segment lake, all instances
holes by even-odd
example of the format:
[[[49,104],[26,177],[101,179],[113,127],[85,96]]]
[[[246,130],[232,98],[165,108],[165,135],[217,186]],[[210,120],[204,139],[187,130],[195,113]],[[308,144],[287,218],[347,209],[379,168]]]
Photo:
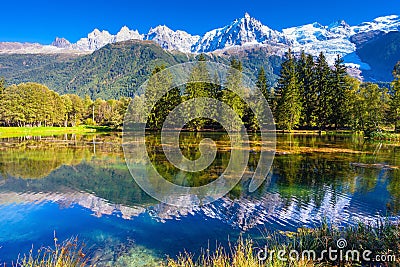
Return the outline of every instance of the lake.
[[[259,135],[250,135],[251,152],[245,177],[224,197],[210,204],[189,208],[179,208],[160,203],[149,196],[135,183],[125,163],[121,134],[111,134],[66,135],[47,137],[28,137],[0,139],[0,262],[10,263],[30,250],[53,244],[54,233],[60,241],[77,236],[100,266],[156,266],[159,259],[177,255],[181,252],[199,253],[202,249],[213,248],[218,244],[227,246],[229,242],[235,242],[239,236],[251,237],[261,245],[265,236],[274,231],[294,231],[301,226],[314,227],[325,221],[341,226],[363,222],[374,223],[381,218],[398,219],[400,205],[400,144],[371,142],[355,136],[305,135],[277,135],[276,153],[269,176],[261,187],[252,193],[248,192],[249,177],[257,164],[259,156]],[[188,158],[195,159],[199,156],[198,143],[204,138],[211,138],[216,142],[218,149],[215,160],[206,170],[195,173],[182,173],[169,163],[163,153],[158,134],[148,134],[146,138],[147,150],[157,170],[174,183],[189,186],[205,185],[222,174],[230,158],[229,137],[223,133],[181,133],[181,151]]]

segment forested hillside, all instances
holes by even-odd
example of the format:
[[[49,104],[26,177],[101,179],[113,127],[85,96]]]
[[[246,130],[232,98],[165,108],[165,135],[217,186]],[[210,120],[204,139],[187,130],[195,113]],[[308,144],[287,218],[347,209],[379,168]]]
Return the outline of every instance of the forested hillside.
[[[94,99],[98,98],[107,99],[117,99],[124,96],[132,96],[134,92],[150,75],[155,66],[160,65],[169,66],[180,63],[196,60],[196,55],[177,52],[170,52],[163,49],[158,45],[150,41],[131,40],[107,45],[91,54],[79,57],[73,56],[39,55],[0,55],[0,77],[4,77],[8,85],[26,82],[35,82],[40,83],[61,94],[76,94],[82,97],[87,95]],[[231,53],[227,52],[222,55],[206,54],[208,60],[229,64],[231,57],[237,58],[243,62],[244,72],[255,79],[260,66],[264,66],[269,81],[274,82],[277,78],[282,60],[279,56],[271,56],[268,50],[259,49],[240,53]]]
[[[183,54],[173,54],[163,50],[161,47],[152,42],[134,41],[128,41],[105,46],[89,55],[83,56],[71,61],[64,62],[56,61],[23,72],[19,71],[11,75],[6,75],[0,74],[4,76],[8,84],[26,82],[37,82],[45,85],[61,94],[70,93],[75,93],[81,96],[88,95],[95,99],[99,97],[107,99],[132,95],[135,88],[146,80],[154,66],[162,64],[171,65],[189,60],[187,56]]]

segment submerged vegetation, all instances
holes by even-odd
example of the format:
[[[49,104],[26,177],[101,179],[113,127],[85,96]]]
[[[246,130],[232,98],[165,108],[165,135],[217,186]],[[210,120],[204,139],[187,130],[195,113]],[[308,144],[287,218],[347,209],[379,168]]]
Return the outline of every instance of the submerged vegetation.
[[[384,266],[397,266],[400,262],[400,228],[398,224],[387,222],[380,222],[375,226],[360,223],[346,228],[333,227],[325,223],[317,229],[301,228],[296,232],[283,232],[270,234],[263,240],[241,239],[228,250],[220,247],[213,252],[207,251],[196,257],[187,253],[182,254],[176,259],[168,259],[167,267],[192,267],[196,266],[211,267],[223,267],[294,266],[367,266],[378,263]],[[332,255],[336,255],[336,259],[330,258],[327,252],[335,250]],[[366,250],[371,251],[365,259],[361,255]],[[356,251],[360,253],[358,259],[356,254],[347,253],[349,251]],[[341,258],[340,251],[344,254]],[[280,256],[278,251],[282,251]],[[348,257],[346,261],[346,253]]]
[[[389,88],[380,88],[377,84],[361,82],[348,76],[342,60],[338,57],[333,68],[329,67],[323,54],[316,59],[306,54],[294,55],[289,51],[283,64],[277,88],[270,88],[263,67],[259,72],[257,84],[271,107],[279,129],[284,131],[303,130],[317,130],[321,132],[340,129],[364,133],[373,139],[400,140],[400,97],[400,62],[393,71],[394,81]],[[90,192],[111,202],[129,206],[138,203],[154,206],[154,201],[134,185],[124,163],[119,139],[98,141],[94,139],[81,142],[92,144],[90,148],[77,145],[76,139],[67,138],[58,145],[40,147],[38,143],[26,140],[11,148],[4,144],[0,157],[1,161],[0,172],[5,177],[22,178],[6,185],[10,190],[14,186],[19,190],[29,188],[30,192],[45,192],[46,186],[58,190],[63,186],[85,192]],[[332,147],[327,138],[322,145],[311,137],[306,141],[278,139],[277,156],[272,166],[279,179],[275,183],[276,189],[284,201],[293,197],[321,205],[326,186],[334,188],[340,183],[340,190],[347,192],[369,191],[379,183],[380,170],[384,169],[390,171],[386,189],[393,197],[391,201],[386,203],[389,216],[400,211],[400,168],[396,163],[395,147],[378,146],[372,154],[371,150],[365,150],[366,143]],[[369,262],[347,262],[309,259],[284,261],[273,255],[270,260],[262,261],[258,258],[260,249],[291,251],[314,250],[318,255],[329,248],[337,248],[338,239],[346,239],[346,248],[373,251],[371,258],[376,255],[395,255],[396,261],[384,261],[385,267],[400,264],[400,229],[398,224],[385,221],[373,226],[362,223],[344,228],[339,228],[326,224],[314,229],[301,228],[294,232],[273,232],[260,239],[241,239],[229,248],[218,247],[213,251],[206,250],[202,255],[182,254],[163,261],[163,266],[174,267],[208,266],[221,267],[282,266],[304,266],[369,264]],[[131,99],[123,97],[118,100],[109,100],[82,98],[74,94],[60,95],[39,83],[24,83],[5,87],[4,82],[0,82],[0,130],[0,137],[85,133],[100,130],[118,129],[122,127],[124,116]],[[236,74],[243,71],[242,63],[234,59],[230,62],[232,70],[228,75],[226,84],[217,87],[218,78],[202,77],[209,74],[203,71],[205,58],[201,54],[191,76],[195,80],[215,80],[215,84],[193,82],[182,88],[174,88],[157,103],[148,119],[147,128],[156,131],[160,130],[167,114],[183,101],[201,97],[215,98],[228,104],[240,118],[249,130],[255,131],[259,128],[253,114],[244,101],[231,88],[248,89],[241,86],[241,76]],[[18,259],[14,267],[73,267],[96,266],[95,260],[89,258],[85,247],[74,238],[59,244],[55,237],[54,247],[39,248]],[[229,160],[229,153],[221,153],[210,168],[202,172],[182,175],[160,152],[161,148],[159,136],[148,135],[146,141],[150,158],[159,172],[172,182],[193,186],[207,184],[221,174],[222,168]],[[183,145],[182,152],[190,158],[197,158],[200,153],[196,148],[203,136],[197,133],[188,133],[193,134],[181,139]],[[190,131],[221,130],[221,125],[209,119],[198,118],[185,125]],[[227,196],[237,200],[246,193],[246,184],[238,184]],[[161,84],[149,82],[148,92],[152,93],[161,86],[168,88],[171,82],[167,73]],[[375,162],[377,153],[384,149],[389,151],[384,164]],[[255,145],[250,156],[249,167],[255,169],[258,151]],[[137,95],[134,110],[138,114],[143,111],[144,101]],[[220,151],[228,150],[227,141],[222,139],[218,143]],[[108,153],[104,166],[100,160],[102,149]],[[164,67],[156,66],[152,74],[158,74]],[[255,134],[250,142],[260,142]],[[137,167],[142,163],[138,158]]]
[[[118,137],[100,136],[92,142],[92,134],[82,139],[73,140],[50,140],[49,145],[27,140],[13,145],[7,144],[8,148],[2,152],[3,169],[10,175],[25,178],[9,182],[2,187],[9,191],[24,192],[28,188],[30,192],[62,192],[66,185],[75,191],[90,192],[113,203],[119,203],[125,206],[134,206],[139,203],[148,207],[157,204],[142,192],[138,186],[134,186],[124,163]],[[274,172],[279,174],[279,179],[275,183],[277,191],[285,201],[295,198],[303,203],[311,203],[318,207],[322,206],[326,187],[336,183],[346,193],[372,192],[382,182],[379,174],[384,166],[373,165],[378,155],[378,162],[384,161],[388,164],[396,164],[395,144],[377,146],[373,143],[354,140],[349,144],[334,142],[342,137],[330,136],[299,136],[295,138],[291,135],[280,135],[278,139],[278,147],[282,154],[276,157],[272,167]],[[335,249],[335,244],[339,238],[345,238],[348,243],[347,248],[365,248],[380,254],[388,248],[397,253],[400,234],[398,225],[385,222],[374,226],[361,224],[348,228],[341,229],[326,225],[312,229],[302,228],[293,232],[276,232],[250,240],[245,236],[231,247],[213,249],[202,254],[185,254],[175,257],[175,252],[170,259],[160,259],[165,266],[215,266],[234,267],[248,266],[288,266],[288,264],[277,260],[271,263],[267,261],[260,265],[257,256],[259,249],[266,246],[271,249],[284,248],[288,251],[295,249],[315,249],[318,253],[328,245]],[[387,173],[387,188],[393,198],[388,216],[396,214],[400,206],[398,202],[400,189],[399,184],[400,171],[393,166]],[[27,266],[61,266],[68,267],[96,265],[95,258],[85,256],[85,265],[38,265],[46,251],[54,251],[54,248],[40,249],[41,254],[37,255],[35,250],[25,257]],[[117,261],[122,263],[108,266],[143,266],[138,264],[146,259],[144,250],[136,250],[134,255],[123,255]],[[158,136],[148,135],[157,167],[165,173],[171,169],[167,161],[160,160],[156,152],[160,146]],[[42,179],[29,179],[36,175],[34,165],[41,170],[47,170],[46,165],[50,168],[62,165],[70,165],[59,168],[49,177]],[[184,133],[183,143],[188,144],[217,133]],[[246,184],[239,184],[229,196],[237,201],[246,194]],[[320,262],[296,261],[290,266],[320,266]],[[191,158],[197,154],[185,146],[184,153]],[[161,266],[156,259],[149,259],[150,264],[144,266]],[[46,145],[52,147],[47,155],[39,148]],[[25,169],[32,172],[24,175],[12,171]],[[86,255],[92,255],[91,250],[83,247],[81,252]],[[193,181],[202,181],[202,177],[193,175]],[[259,141],[256,136],[249,140],[254,144]],[[220,137],[219,146],[224,145],[225,139]],[[226,161],[228,154],[222,154],[221,159]],[[104,154],[107,157],[95,157],[95,152],[97,156]],[[365,164],[350,164],[358,161]],[[39,160],[43,160],[44,165],[40,165]]]
[[[380,264],[384,266],[397,266],[400,262],[400,226],[396,223],[385,221],[380,221],[374,226],[362,223],[344,228],[339,228],[325,223],[314,229],[300,228],[295,232],[275,232],[260,239],[256,240],[239,238],[237,242],[226,248],[220,246],[212,251],[206,249],[199,255],[184,253],[166,260],[161,259],[153,261],[144,266],[185,267],[229,267],[292,266],[296,267],[309,266],[370,266],[370,264]],[[87,256],[89,252],[82,243],[79,243],[77,238],[71,238],[58,245],[56,237],[53,247],[40,248],[36,254],[32,248],[29,254],[16,261],[15,267],[74,267],[97,266],[95,260]],[[126,261],[130,257],[121,254],[125,266],[134,266]]]

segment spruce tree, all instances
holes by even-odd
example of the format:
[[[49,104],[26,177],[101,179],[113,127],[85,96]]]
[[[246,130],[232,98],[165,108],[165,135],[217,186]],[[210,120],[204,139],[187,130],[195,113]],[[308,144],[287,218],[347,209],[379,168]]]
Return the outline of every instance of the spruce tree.
[[[233,110],[242,120],[246,113],[246,106],[244,102],[239,95],[234,92],[239,91],[242,95],[244,92],[242,81],[242,72],[243,68],[241,62],[235,59],[232,59],[230,65],[230,69],[228,70],[227,79],[225,86],[225,89],[222,94],[222,98],[223,102],[230,106]]]
[[[261,67],[258,73],[258,76],[257,80],[256,85],[260,90],[267,101],[271,100],[270,99],[270,94],[267,82],[266,74],[264,68],[265,67]]]
[[[189,81],[186,85],[185,91],[183,97],[185,101],[204,97],[213,97],[214,91],[216,90],[214,85],[210,81],[211,81],[209,71],[207,70],[206,59],[202,53],[198,58],[198,62],[193,68],[190,74]],[[205,112],[204,107],[191,105],[192,106],[188,106],[188,113],[194,113],[198,117],[189,123],[188,122],[188,127],[192,129],[197,131],[202,129],[206,127],[210,122],[208,118],[201,117]]]
[[[258,73],[258,76],[256,84],[257,87],[261,92],[263,96],[270,105],[271,98],[265,71],[263,67],[261,67]],[[252,109],[246,103],[245,105],[245,115],[243,116],[243,120],[247,129],[254,131],[256,131],[260,128],[258,119],[255,115]],[[261,103],[256,97],[255,95],[250,94],[251,99],[250,101],[256,105],[252,107],[256,109],[257,110],[262,110]]]
[[[391,89],[390,104],[390,116],[389,116],[395,127],[395,132],[400,132],[400,60],[395,66],[393,72],[394,79],[391,85]]]
[[[331,71],[325,57],[323,53],[321,52],[318,57],[316,61],[315,70],[315,76],[314,85],[318,96],[316,104],[317,124],[320,130],[330,126],[331,121],[332,111],[332,101],[331,78]]]
[[[302,107],[302,103],[300,94],[298,77],[296,69],[296,64],[295,59],[290,49],[286,54],[286,58],[285,62],[283,62],[278,83],[277,93],[278,103],[277,109],[276,120],[278,127],[283,130],[288,130],[290,131],[298,126],[300,119]]]
[[[303,50],[297,63],[297,67],[299,83],[300,92],[302,100],[303,106],[300,125],[310,128],[315,127],[317,123],[317,107],[318,93],[315,89],[315,77],[314,60],[311,55],[306,55]]]
[[[170,97],[175,93],[172,90],[160,97],[159,94],[163,91],[167,91],[171,87],[172,83],[172,78],[171,74],[168,70],[164,70],[166,66],[156,66],[153,71],[146,88],[146,97],[147,103],[152,103],[151,110],[149,110],[149,116],[147,120],[147,127],[153,130],[159,130],[161,129],[170,108],[169,105],[170,101],[176,101]],[[157,97],[159,100],[155,103],[154,103]],[[180,97],[176,99],[180,101]]]
[[[0,97],[2,95],[5,88],[6,88],[5,84],[5,80],[2,76],[2,78],[0,78]]]
[[[332,92],[331,105],[332,109],[331,118],[331,123],[334,124],[336,129],[344,127],[349,121],[349,104],[348,93],[350,85],[348,83],[346,66],[343,63],[343,59],[338,55],[336,59],[334,64],[334,68],[332,71],[332,80],[331,86]]]

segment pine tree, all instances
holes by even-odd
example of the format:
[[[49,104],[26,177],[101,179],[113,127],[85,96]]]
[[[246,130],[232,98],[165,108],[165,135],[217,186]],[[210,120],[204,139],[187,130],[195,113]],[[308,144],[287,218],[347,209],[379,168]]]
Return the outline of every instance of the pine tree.
[[[347,71],[346,67],[343,63],[343,59],[338,55],[336,59],[334,64],[334,68],[332,72],[332,84],[331,82],[332,93],[331,104],[332,108],[331,119],[331,123],[334,124],[336,129],[344,127],[349,121],[349,101],[348,97],[349,85],[346,78],[347,76]]]
[[[285,62],[283,62],[278,83],[277,94],[278,102],[276,118],[277,124],[280,129],[290,131],[296,127],[297,127],[300,121],[301,112],[302,108],[302,104],[299,86],[298,75],[297,75],[295,58],[294,57],[290,50],[286,54],[286,58]]]
[[[149,116],[147,122],[147,127],[153,130],[160,130],[166,118],[171,110],[171,105],[177,102],[180,103],[180,94],[178,89],[173,89],[160,97],[161,92],[165,92],[171,87],[172,83],[172,77],[171,73],[167,70],[165,70],[165,66],[156,66],[152,72],[152,75],[149,80],[146,89],[146,97],[147,105],[152,108],[149,112]],[[155,104],[156,98],[158,100]]]
[[[331,71],[325,57],[323,53],[321,52],[317,59],[315,67],[315,81],[314,85],[318,96],[316,104],[317,124],[320,130],[330,125],[330,121],[332,114],[332,101],[331,78]]]
[[[267,82],[266,74],[264,68],[265,67],[261,67],[258,73],[258,78],[256,84],[256,85],[260,90],[267,101],[271,100],[270,99],[270,94]]]
[[[207,81],[211,81],[209,72],[207,69],[206,58],[202,53],[198,58],[198,62],[193,68],[190,74],[189,81],[186,85],[185,91],[183,97],[185,101],[192,99],[196,99],[204,97],[212,97],[215,91],[215,87],[212,83]],[[201,116],[205,113],[204,106],[200,105],[192,105],[188,107],[188,114],[195,114],[196,118],[186,125],[190,128],[197,131],[203,129],[212,122],[208,119]]]
[[[226,89],[223,91],[223,95],[222,97],[223,101],[231,107],[239,117],[239,118],[243,118],[245,114],[245,105],[243,101],[239,95],[234,91],[243,92],[244,88],[242,82],[242,74],[243,68],[241,62],[235,59],[232,59],[230,65],[230,69],[228,70],[227,79],[225,86]]]
[[[0,78],[0,97],[2,95],[4,90],[5,90],[6,86],[5,85],[5,80],[2,76],[2,78]]]
[[[245,104],[245,107],[243,119],[242,119],[245,124],[245,127],[250,130],[255,131],[259,130],[259,128],[260,128],[258,119],[249,105]],[[266,74],[264,69],[265,68],[261,67],[258,73],[258,76],[256,84],[257,87],[261,92],[263,96],[266,100],[269,104],[271,100],[271,98],[269,88],[267,82]],[[256,99],[256,95],[250,94],[249,97],[251,97],[251,102],[255,104],[253,107],[257,110],[261,110],[264,109],[260,106],[262,102],[258,99]]]
[[[315,77],[314,60],[311,55],[306,55],[302,50],[300,57],[297,62],[297,67],[299,83],[300,92],[302,100],[303,106],[301,117],[300,125],[310,128],[315,127],[316,125],[317,110],[316,103],[317,105],[318,94],[315,89],[314,83]]]
[[[394,79],[391,85],[391,89],[390,104],[390,116],[389,116],[395,127],[395,132],[400,132],[400,60],[395,66],[393,72]]]
[[[243,85],[242,76],[243,67],[241,62],[233,58],[230,63],[230,67],[228,71],[227,76],[226,82],[224,85],[224,89],[222,92],[222,101],[226,104],[231,107],[231,108],[237,116],[239,118],[243,121],[244,117],[246,116],[246,112],[247,108],[245,103],[240,96],[244,94],[244,89]],[[237,126],[236,122],[231,121],[231,126],[233,130]]]
[[[213,74],[212,84],[210,84],[210,92],[209,97],[219,101],[222,101],[222,88],[221,84],[220,79],[217,72],[215,71],[214,76]],[[215,121],[211,120],[210,119],[207,123],[209,127],[210,127],[215,130],[221,130],[221,125]],[[217,116],[221,114],[218,111],[218,107],[216,106],[210,106],[210,111],[214,111],[213,115]]]

